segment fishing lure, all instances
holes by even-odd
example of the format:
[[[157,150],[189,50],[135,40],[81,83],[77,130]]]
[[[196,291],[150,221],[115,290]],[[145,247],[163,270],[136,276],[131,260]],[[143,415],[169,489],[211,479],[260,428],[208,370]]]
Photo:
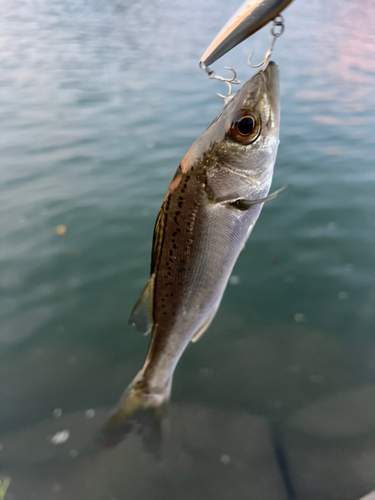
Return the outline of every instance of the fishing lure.
[[[206,67],[213,63],[237,45],[263,27],[264,25],[278,17],[285,8],[290,4],[292,0],[246,0],[225,25],[215,38],[211,43],[201,58],[200,65]]]

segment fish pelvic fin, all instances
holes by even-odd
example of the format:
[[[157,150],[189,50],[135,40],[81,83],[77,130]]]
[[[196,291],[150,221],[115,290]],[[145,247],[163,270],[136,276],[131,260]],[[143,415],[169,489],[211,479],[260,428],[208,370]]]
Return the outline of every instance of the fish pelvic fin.
[[[97,439],[98,444],[107,448],[111,448],[116,446],[125,439],[131,433],[135,433],[142,436],[144,450],[150,453],[157,459],[161,459],[162,437],[162,419],[164,412],[165,404],[169,398],[169,392],[164,394],[153,394],[146,392],[143,380],[143,368],[125,391],[118,406],[110,416],[105,424],[100,430]]]
[[[190,341],[194,343],[198,341],[205,332],[210,325],[217,312],[217,308],[216,307],[212,314],[206,319],[206,320],[200,328],[196,331]]]
[[[137,330],[144,335],[150,334],[153,324],[152,313],[152,309],[154,281],[154,276],[153,274],[145,287],[142,292],[133,309],[129,319],[129,323],[133,325]]]

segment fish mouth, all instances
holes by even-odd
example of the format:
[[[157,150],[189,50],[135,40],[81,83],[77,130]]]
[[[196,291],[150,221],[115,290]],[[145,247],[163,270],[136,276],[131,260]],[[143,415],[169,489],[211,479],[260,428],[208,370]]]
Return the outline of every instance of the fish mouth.
[[[278,67],[276,63],[272,61],[270,61],[265,69],[258,72],[249,80],[239,92],[238,94],[242,93],[242,104],[243,108],[256,106],[263,101],[265,96],[272,109],[275,113],[279,112],[279,102],[280,97],[279,84],[280,84]]]
[[[268,81],[275,85],[275,84],[278,85],[279,83],[279,73],[278,66],[274,61],[270,61],[267,66],[265,70],[263,70],[263,72],[265,76]]]
[[[280,96],[280,82],[278,65],[274,62],[270,61],[266,68],[262,73],[264,78],[266,89],[267,94],[271,104],[272,109],[276,112],[279,110]]]

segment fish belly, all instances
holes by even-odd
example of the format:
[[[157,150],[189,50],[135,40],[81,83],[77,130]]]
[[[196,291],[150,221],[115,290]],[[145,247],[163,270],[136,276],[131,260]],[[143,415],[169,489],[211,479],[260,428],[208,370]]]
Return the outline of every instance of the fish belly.
[[[261,211],[261,205],[254,206],[250,210],[243,212],[224,204],[210,201],[204,185],[196,175],[184,175],[175,190],[168,195],[163,205],[164,215],[164,227],[159,257],[155,272],[153,309],[154,329],[148,370],[166,376],[168,372],[173,371],[182,353],[193,336],[215,315],[234,265],[241,250]]]

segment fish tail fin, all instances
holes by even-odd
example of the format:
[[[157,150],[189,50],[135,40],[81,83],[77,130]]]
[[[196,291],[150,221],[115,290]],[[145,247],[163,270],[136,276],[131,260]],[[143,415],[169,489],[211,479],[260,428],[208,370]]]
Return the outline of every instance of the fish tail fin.
[[[142,436],[144,449],[152,454],[157,458],[161,456],[162,431],[162,419],[166,403],[169,399],[170,387],[162,394],[153,394],[146,390],[143,378],[143,369],[127,388],[124,393],[117,408],[100,431],[99,442],[106,447],[114,447],[127,437],[132,431]]]

